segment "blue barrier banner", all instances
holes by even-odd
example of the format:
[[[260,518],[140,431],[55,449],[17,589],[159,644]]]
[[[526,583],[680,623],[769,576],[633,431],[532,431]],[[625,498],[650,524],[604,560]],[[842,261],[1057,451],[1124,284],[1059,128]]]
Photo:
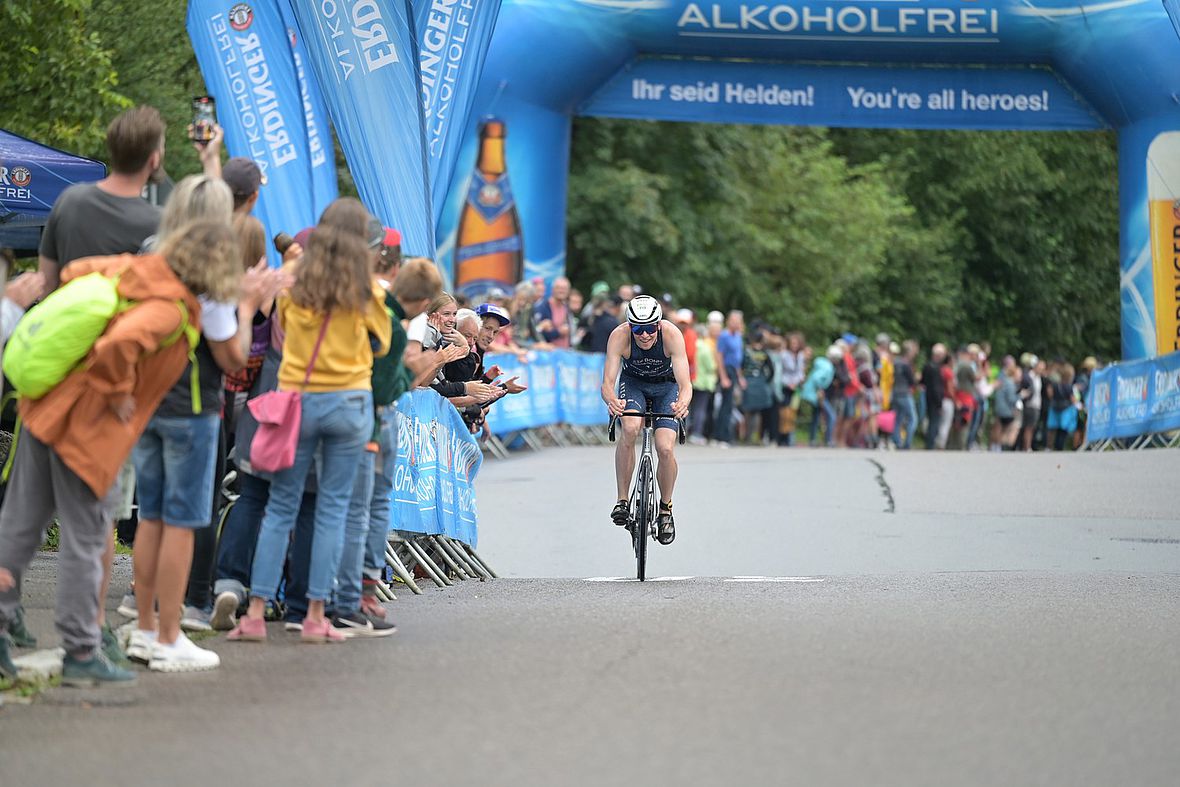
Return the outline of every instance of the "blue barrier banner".
[[[331,202],[338,198],[338,188],[334,152],[328,111],[318,83],[311,72],[306,48],[299,34],[296,20],[289,0],[277,0],[286,29],[292,59],[302,99],[311,168],[313,215],[317,219]]]
[[[1149,399],[1149,431],[1155,433],[1167,432],[1180,429],[1180,353],[1175,353],[1154,359]]]
[[[528,387],[528,391],[521,394],[503,397],[492,406],[486,420],[493,433],[500,435],[531,428],[537,425],[533,416],[532,398],[533,382],[530,372],[531,365],[521,360],[514,354],[489,354],[484,359],[485,369],[497,364],[503,372],[501,380],[507,380],[517,376],[519,383]]]
[[[1117,366],[1109,366],[1092,373],[1086,404],[1087,415],[1086,432],[1086,442],[1096,442],[1113,438],[1114,412],[1112,391],[1117,387]]]
[[[481,449],[454,406],[431,389],[417,389],[404,394],[398,401],[398,449],[394,478],[391,529],[433,535],[447,535],[473,547],[477,546],[477,515],[474,482],[482,463]]]
[[[857,66],[824,66],[642,59],[622,71],[581,108],[580,114],[642,119],[895,128],[1021,129],[1034,124],[1040,129],[1099,129],[1107,125],[1050,71],[1036,68],[990,69],[968,68],[869,68]]]
[[[418,41],[421,91],[425,122],[429,180],[432,196],[432,229],[442,214],[449,184],[454,173],[472,105],[502,0],[415,0],[415,18]]]
[[[1087,404],[1088,417],[1086,440],[1091,442],[1114,438],[1132,438],[1150,434],[1180,430],[1180,352],[1157,358],[1114,365],[1095,372],[1092,378]]]
[[[250,4],[208,0],[190,0],[186,26],[209,94],[215,98],[218,121],[225,131],[225,145],[230,155],[253,158],[266,178],[253,213],[263,224],[269,237],[281,231],[293,234],[314,223],[318,217],[315,202],[316,187],[312,174],[319,164],[320,175],[321,191],[335,195],[335,173],[333,157],[311,149],[312,138],[321,144],[328,134],[322,120],[309,115],[296,70],[289,37],[278,0],[257,0]],[[279,255],[267,244],[271,265],[279,265]]]
[[[292,7],[316,77],[326,97],[328,109],[362,201],[371,212],[402,233],[402,248],[405,254],[434,257],[435,246],[424,136],[424,119],[419,87],[418,53],[413,30],[413,14],[410,0],[359,0],[350,3],[309,0],[292,0]]]
[[[530,352],[525,363],[512,354],[487,355],[484,366],[499,365],[503,371],[502,380],[516,376],[530,389],[524,393],[505,397],[492,406],[486,421],[494,434],[498,435],[560,423],[583,426],[602,425],[608,423],[608,414],[600,395],[605,356],[564,350]]]

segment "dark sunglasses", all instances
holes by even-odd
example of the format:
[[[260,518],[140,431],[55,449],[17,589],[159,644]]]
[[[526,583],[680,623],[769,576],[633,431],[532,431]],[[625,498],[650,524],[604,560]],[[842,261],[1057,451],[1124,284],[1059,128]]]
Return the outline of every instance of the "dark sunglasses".
[[[631,327],[632,333],[636,335],[644,335],[655,334],[659,329],[659,325],[637,325]]]

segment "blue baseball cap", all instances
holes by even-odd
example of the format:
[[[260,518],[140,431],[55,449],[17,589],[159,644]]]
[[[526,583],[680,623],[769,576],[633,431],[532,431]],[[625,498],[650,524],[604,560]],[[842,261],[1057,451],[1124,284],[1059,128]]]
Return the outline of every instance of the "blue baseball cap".
[[[485,303],[478,306],[475,310],[476,313],[481,319],[486,316],[491,316],[496,318],[500,322],[501,327],[509,325],[511,322],[510,316],[506,310],[499,306],[491,303]]]

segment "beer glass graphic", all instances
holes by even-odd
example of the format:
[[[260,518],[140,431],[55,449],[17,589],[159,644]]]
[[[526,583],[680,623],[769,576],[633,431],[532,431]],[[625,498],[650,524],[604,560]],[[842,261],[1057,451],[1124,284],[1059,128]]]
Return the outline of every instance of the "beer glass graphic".
[[[1163,355],[1180,350],[1180,132],[1168,132],[1158,135],[1149,148],[1147,165],[1148,171],[1150,223],[1152,255],[1157,355]]]

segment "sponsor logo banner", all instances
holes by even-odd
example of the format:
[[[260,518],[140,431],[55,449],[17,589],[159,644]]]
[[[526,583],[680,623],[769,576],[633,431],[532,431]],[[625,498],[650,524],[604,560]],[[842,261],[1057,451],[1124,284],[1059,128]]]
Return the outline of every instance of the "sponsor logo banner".
[[[1157,358],[1114,365],[1094,373],[1087,399],[1087,443],[1113,438],[1130,438],[1180,429],[1180,352]]]
[[[510,354],[489,354],[485,359],[485,366],[499,365],[503,371],[503,379],[517,377],[530,389],[522,394],[504,397],[492,406],[487,417],[488,426],[497,435],[559,423],[578,425],[602,425],[608,422],[609,416],[600,396],[605,356],[566,350],[529,353],[527,363]]]
[[[394,475],[391,528],[408,532],[449,536],[473,547],[477,546],[477,514],[474,482],[482,463],[481,449],[453,405],[429,388],[406,392],[398,401],[398,449]]]

